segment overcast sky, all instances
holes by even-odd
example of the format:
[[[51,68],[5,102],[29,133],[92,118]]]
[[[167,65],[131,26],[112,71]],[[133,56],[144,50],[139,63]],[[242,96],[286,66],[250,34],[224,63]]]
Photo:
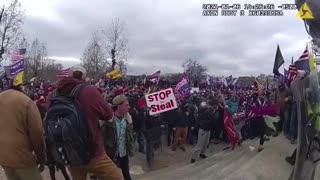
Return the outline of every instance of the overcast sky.
[[[277,45],[279,44],[286,62],[287,67],[292,57],[298,58],[302,53],[306,45],[308,38],[303,22],[295,17],[296,11],[285,10],[283,17],[250,17],[246,16],[228,17],[202,17],[202,3],[227,3],[231,4],[241,2],[237,0],[134,0],[20,0],[26,12],[25,22],[23,28],[29,40],[37,37],[47,44],[49,56],[69,61],[64,66],[70,66],[78,61],[93,32],[109,23],[112,18],[118,17],[125,25],[125,29],[129,42],[128,46],[130,53],[128,61],[128,73],[135,74],[152,73],[160,69],[163,73],[182,72],[182,64],[185,59],[190,58],[197,60],[208,68],[210,74],[227,76],[231,74],[235,76],[244,75],[257,75],[261,73],[271,74]],[[278,0],[241,0],[242,4],[247,3],[274,3],[278,6],[282,3],[294,3],[294,0],[281,0],[280,4]]]

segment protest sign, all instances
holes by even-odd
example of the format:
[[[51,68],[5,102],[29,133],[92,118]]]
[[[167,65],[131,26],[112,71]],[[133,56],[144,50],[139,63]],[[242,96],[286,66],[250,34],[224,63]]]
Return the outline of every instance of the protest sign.
[[[150,108],[149,113],[151,115],[153,115],[168,111],[174,109],[178,107],[177,104],[172,87],[167,89],[163,90],[149,94],[147,94],[145,95],[146,101],[148,108]]]

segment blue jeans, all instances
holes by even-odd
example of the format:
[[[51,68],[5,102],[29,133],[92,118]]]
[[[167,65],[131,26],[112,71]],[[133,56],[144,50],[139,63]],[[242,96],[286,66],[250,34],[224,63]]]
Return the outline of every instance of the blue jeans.
[[[297,104],[295,103],[293,104],[292,105],[291,118],[289,132],[289,136],[292,138],[296,139],[297,137],[297,125],[298,127],[297,118]]]

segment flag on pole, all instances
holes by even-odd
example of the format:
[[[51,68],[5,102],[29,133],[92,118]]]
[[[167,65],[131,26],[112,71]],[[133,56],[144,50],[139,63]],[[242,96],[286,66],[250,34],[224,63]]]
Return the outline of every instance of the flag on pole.
[[[174,90],[175,96],[178,103],[179,104],[181,104],[190,94],[191,87],[189,81],[188,77],[184,75],[181,79],[176,86]]]
[[[66,69],[65,69],[57,73],[56,77],[61,78],[69,77],[71,73],[71,72],[70,68]]]
[[[12,64],[15,64],[20,61],[25,59],[26,49],[27,48],[21,48],[23,49],[18,49],[14,51],[11,57],[11,60]]]
[[[14,64],[10,66],[10,76],[12,77],[17,75],[18,73],[23,72],[24,68],[24,60],[20,60],[22,61],[17,62]]]
[[[122,77],[121,72],[119,69],[115,69],[106,74],[109,76],[110,76],[111,79],[118,79]]]
[[[159,70],[157,71],[151,75],[147,76],[146,79],[146,80],[150,81],[157,84],[155,85],[158,85],[160,79],[161,73],[161,71]]]
[[[316,67],[315,64],[315,59],[313,55],[311,54],[309,58],[309,63],[310,71],[314,71]]]
[[[14,80],[13,85],[16,86],[23,84],[23,73],[25,72],[21,71],[23,72],[19,72],[14,78]]]
[[[190,68],[191,62],[190,61],[183,64],[184,73],[185,72]]]
[[[257,89],[257,91],[262,92],[265,88],[256,78],[255,81],[255,85]]]
[[[303,70],[307,72],[310,72],[311,68],[310,67],[310,60],[309,62],[310,57],[308,49],[308,47],[307,45],[303,53],[295,63],[294,63],[298,71],[299,70]]]
[[[279,70],[278,70],[281,66],[285,62],[280,49],[279,45],[278,44],[277,49],[274,63],[273,72],[275,75],[279,76],[280,74]]]
[[[232,78],[233,80],[232,75],[230,75],[230,76],[226,78],[227,84],[228,85],[230,85],[232,82]]]
[[[289,65],[288,74],[288,78],[287,79],[289,84],[291,82],[296,78],[297,74],[297,69],[295,65],[296,64],[291,64],[292,65]]]
[[[207,74],[207,79],[206,77],[207,85],[211,88],[209,89],[213,90],[215,85],[214,78],[211,76]]]
[[[233,82],[233,83],[231,84],[236,85],[237,81],[238,83],[239,78],[236,78]]]
[[[233,129],[233,125],[232,118],[231,117],[227,111],[227,109],[224,109],[224,127],[227,134],[230,142],[232,145],[232,149],[234,149],[238,143],[239,142],[239,138],[234,128]]]

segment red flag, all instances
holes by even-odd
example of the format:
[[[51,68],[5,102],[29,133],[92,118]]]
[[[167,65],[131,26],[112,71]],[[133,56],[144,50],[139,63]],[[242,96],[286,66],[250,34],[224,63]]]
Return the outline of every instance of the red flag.
[[[228,136],[229,140],[232,145],[232,149],[236,148],[235,147],[239,142],[239,138],[235,130],[234,130],[231,116],[229,115],[226,109],[224,111],[224,126]]]

